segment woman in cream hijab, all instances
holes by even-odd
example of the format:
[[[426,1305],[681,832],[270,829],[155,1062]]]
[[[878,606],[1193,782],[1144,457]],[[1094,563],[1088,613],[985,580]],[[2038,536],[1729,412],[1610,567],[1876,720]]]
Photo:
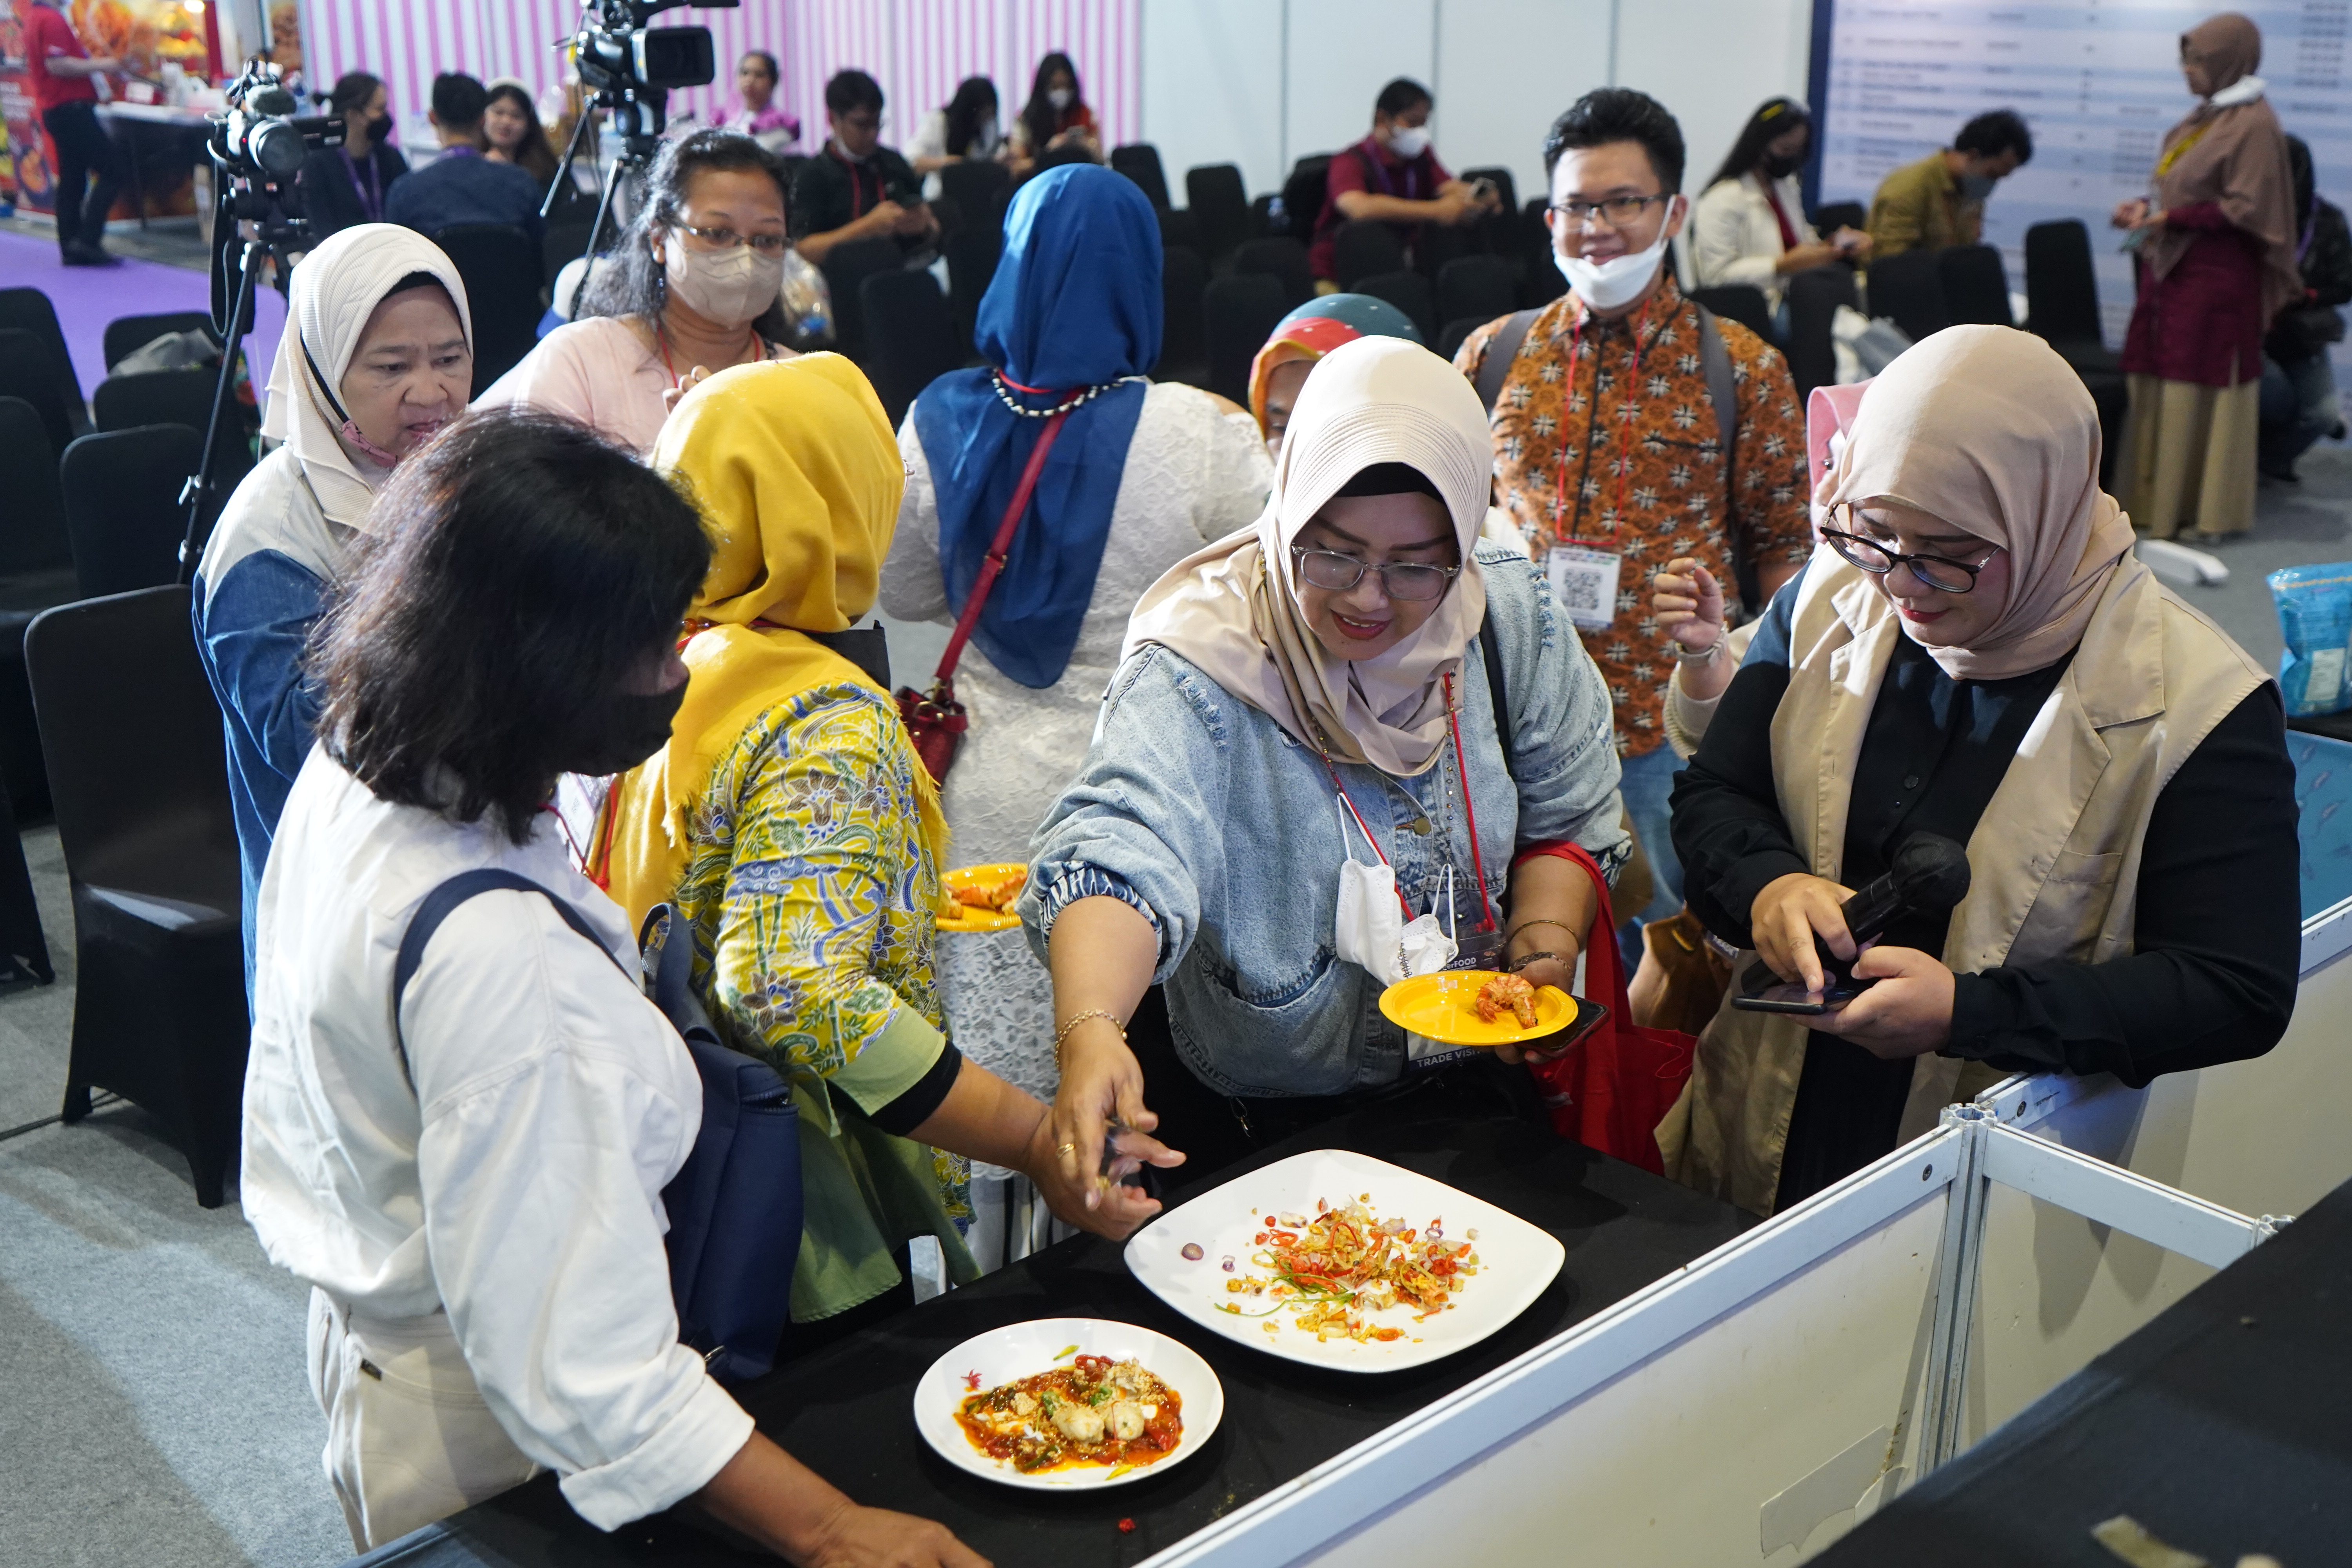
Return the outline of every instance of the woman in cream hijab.
[[[1732,984],[1758,956],[1785,981],[1819,992],[1825,977],[1815,938],[1842,962],[1857,956],[1840,905],[1920,832],[1966,844],[1970,881],[1957,908],[1901,911],[1852,968],[1870,987],[1830,1012],[1796,1016],[1724,1008],[1702,1036],[1690,1088],[1659,1132],[1670,1173],[1761,1214],[1802,1199],[1934,1125],[1938,1108],[2015,1070],[2110,1071],[2137,1086],[2160,1073],[2261,1054],[2283,1033],[2296,987],[2299,912],[2297,818],[2277,689],[2251,658],[2132,557],[2130,521],[2100,489],[2096,409],[2074,372],[2038,337],[2002,327],[1966,326],[1928,337],[1872,382],[1823,491],[1822,549],[1769,608],[1673,797],[1689,904],[1715,933],[1743,947]]]
[[[341,573],[376,491],[396,464],[465,410],[473,370],[466,289],[455,268],[432,242],[399,225],[364,224],[339,231],[304,257],[293,271],[289,314],[268,381],[262,435],[280,444],[236,488],[207,541],[193,584],[194,627],[201,655],[224,712],[230,790],[243,868],[246,952],[250,966],[258,886],[277,820],[312,742],[320,700],[301,671],[300,657],[328,584]]]
[[[1475,543],[1488,493],[1492,453],[1483,409],[1461,374],[1422,347],[1392,338],[1366,338],[1334,348],[1301,392],[1262,518],[1175,566],[1141,600],[1085,768],[1038,830],[1022,915],[1052,971],[1063,1075],[1055,1109],[1059,1152],[1071,1169],[1095,1170],[1108,1118],[1125,1125],[1122,1149],[1146,1152],[1152,1127],[1190,1156],[1194,1178],[1408,1070],[1408,1039],[1373,1006],[1389,981],[1444,961],[1411,921],[1452,910],[1456,942],[1539,984],[1566,984],[1598,906],[1597,883],[1624,858],[1608,693],[1525,555]],[[1503,671],[1508,711],[1496,714],[1487,669]]]
[[[637,921],[656,903],[674,901],[691,935],[693,985],[724,1039],[783,1072],[800,1106],[806,1221],[793,1287],[792,1321],[806,1326],[904,1290],[895,1252],[915,1237],[936,1236],[959,1279],[974,1272],[953,1220],[963,1216],[964,1156],[1027,1173],[1063,1217],[1121,1236],[1158,1206],[1125,1193],[1093,1215],[1055,1174],[1044,1104],[964,1058],[947,1037],[932,965],[945,833],[936,795],[886,689],[824,640],[868,613],[896,525],[904,478],[896,441],[874,391],[848,359],[822,355],[726,370],[688,392],[663,430],[654,460],[699,500],[715,538],[712,570],[688,612],[682,655],[690,676],[668,746],[614,784],[587,857],[591,873]]]

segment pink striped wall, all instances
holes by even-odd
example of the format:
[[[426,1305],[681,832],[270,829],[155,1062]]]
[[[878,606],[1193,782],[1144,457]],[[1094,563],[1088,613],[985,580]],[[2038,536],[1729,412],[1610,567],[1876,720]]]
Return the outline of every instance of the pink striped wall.
[[[946,102],[963,76],[980,74],[995,80],[1007,123],[1024,100],[1037,58],[1056,47],[1071,54],[1109,145],[1136,139],[1139,127],[1139,0],[747,0],[740,9],[667,12],[656,24],[709,26],[720,60],[718,83],[672,96],[673,121],[730,102],[733,62],[748,48],[765,48],[782,60],[781,104],[801,117],[812,142],[823,133],[823,84],[835,70],[856,65],[877,77],[887,99],[886,134],[894,143],[911,139],[925,114]],[[321,90],[345,70],[367,69],[387,79],[394,113],[402,117],[425,108],[436,72],[461,68],[484,79],[514,76],[540,93],[559,80],[562,66],[552,46],[577,26],[579,0],[301,0],[304,50],[313,88]]]

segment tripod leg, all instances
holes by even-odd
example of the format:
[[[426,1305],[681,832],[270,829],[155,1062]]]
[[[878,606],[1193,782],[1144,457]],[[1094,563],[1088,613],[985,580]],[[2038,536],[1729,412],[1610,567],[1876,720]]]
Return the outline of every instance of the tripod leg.
[[[181,498],[189,509],[180,555],[178,580],[184,585],[192,580],[202,545],[199,535],[204,525],[212,485],[216,447],[223,426],[235,369],[251,318],[259,260],[263,248],[260,239],[248,241],[242,260],[240,279],[223,349],[222,365],[215,384],[198,472],[189,479]],[[296,330],[290,321],[287,330]]]

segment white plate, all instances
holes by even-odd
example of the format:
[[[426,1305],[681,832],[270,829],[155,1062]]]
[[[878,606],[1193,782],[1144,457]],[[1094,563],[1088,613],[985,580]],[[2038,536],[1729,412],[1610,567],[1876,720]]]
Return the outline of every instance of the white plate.
[[[1424,1364],[1475,1345],[1509,1323],[1544,1291],[1564,1265],[1564,1248],[1553,1236],[1499,1208],[1432,1179],[1373,1158],[1345,1151],[1316,1151],[1291,1157],[1200,1194],[1158,1218],[1129,1242],[1124,1255],[1133,1275],[1179,1313],[1233,1340],[1286,1359],[1351,1372],[1389,1372]],[[1446,1310],[1418,1322],[1410,1303],[1366,1315],[1371,1322],[1405,1331],[1403,1339],[1382,1342],[1318,1338],[1294,1327],[1295,1314],[1286,1308],[1268,1317],[1236,1316],[1219,1308],[1230,1300],[1247,1312],[1264,1312],[1269,1299],[1230,1294],[1225,1282],[1238,1275],[1272,1276],[1250,1261],[1267,1215],[1315,1214],[1318,1198],[1337,1206],[1367,1194],[1377,1217],[1403,1217],[1419,1228],[1441,1219],[1447,1239],[1474,1240],[1480,1267]],[[1181,1250],[1190,1243],[1203,1249],[1198,1261],[1185,1259]],[[1235,1258],[1234,1274],[1221,1268],[1226,1256]]]
[[[917,1384],[913,1404],[917,1429],[936,1453],[961,1469],[1006,1485],[1033,1489],[1090,1489],[1143,1479],[1185,1459],[1209,1439],[1221,1422],[1224,1403],[1222,1384],[1203,1359],[1184,1345],[1150,1329],[1107,1320],[1061,1317],[1001,1327],[966,1341],[931,1364]],[[1028,1475],[980,1451],[970,1440],[954,1415],[967,1394],[1051,1370],[1078,1353],[1136,1360],[1181,1395],[1182,1428],[1176,1446],[1162,1458],[1112,1479],[1109,1468],[1088,1466]]]

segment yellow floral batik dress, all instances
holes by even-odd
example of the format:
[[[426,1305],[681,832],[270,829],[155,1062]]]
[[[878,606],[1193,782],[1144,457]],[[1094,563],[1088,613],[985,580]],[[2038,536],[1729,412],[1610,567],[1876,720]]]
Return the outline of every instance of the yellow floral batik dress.
[[[899,1281],[894,1249],[915,1236],[937,1236],[958,1281],[977,1276],[960,1235],[971,1214],[966,1160],[885,1132],[866,1119],[923,1079],[948,1047],[932,962],[940,877],[919,817],[915,756],[895,708],[864,687],[845,683],[809,689],[765,711],[719,760],[689,817],[688,863],[676,900],[692,932],[694,987],[729,1045],[769,1061],[791,1081],[801,1117],[806,1222],[791,1295],[793,1321],[814,1321],[876,1297]]]

